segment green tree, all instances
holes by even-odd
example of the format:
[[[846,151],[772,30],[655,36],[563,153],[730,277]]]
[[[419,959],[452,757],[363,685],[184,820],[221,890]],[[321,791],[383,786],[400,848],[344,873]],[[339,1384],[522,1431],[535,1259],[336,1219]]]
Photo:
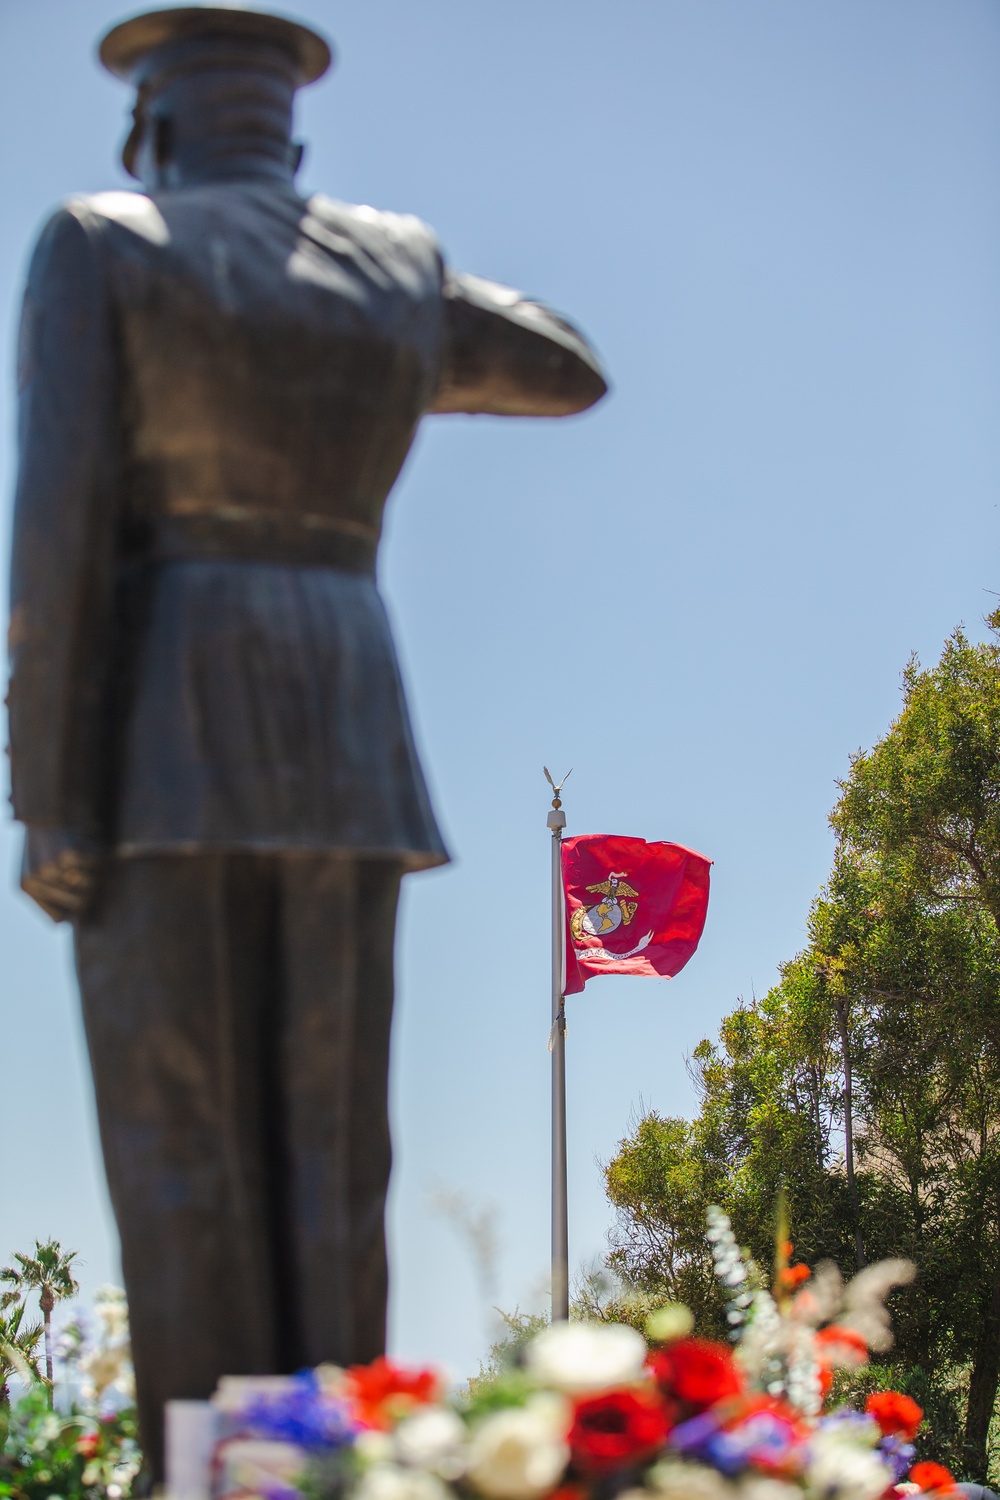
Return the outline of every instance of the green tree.
[[[860,1230],[869,1258],[898,1253],[914,1254],[923,1271],[918,1287],[897,1295],[898,1358],[924,1396],[927,1382],[950,1393],[955,1383],[953,1326],[957,1287],[964,1271],[962,1248],[947,1228],[956,1193],[924,1203],[924,1185],[946,1176],[945,1165],[934,1159],[929,1138],[922,1156],[906,1159],[919,1184],[916,1215],[899,1165],[876,1135],[889,1133],[871,1116],[863,1064],[857,1070],[854,1102],[858,1152],[856,1213],[844,1163],[844,1074],[838,1010],[816,952],[808,950],[787,966],[775,990],[726,1018],[716,1043],[703,1042],[695,1052],[694,1067],[702,1104],[693,1122],[646,1116],[620,1146],[606,1173],[609,1196],[619,1211],[610,1263],[648,1293],[658,1288],[694,1307],[700,1326],[719,1335],[725,1330],[712,1281],[711,1265],[703,1239],[705,1201],[718,1201],[731,1216],[737,1236],[767,1273],[773,1249],[776,1200],[785,1194],[798,1259],[811,1263],[832,1257],[849,1276],[857,1266],[855,1230]],[[947,1431],[935,1430],[933,1453],[962,1456],[954,1398],[944,1394],[928,1406],[952,1424]],[[860,1005],[850,1009],[849,1048],[861,1054]],[[905,1113],[915,1105],[913,1090],[903,1101]],[[680,1155],[687,1183],[676,1172]]]
[[[1000,927],[1000,608],[988,618],[994,641],[975,646],[960,629],[948,640],[937,666],[924,670],[914,657],[904,672],[904,708],[887,733],[870,752],[857,752],[830,821],[847,847],[870,853],[881,863],[892,859],[904,864],[908,881],[935,903],[950,906],[965,903],[988,912]]]
[[[988,1428],[996,1406],[1000,1354],[1000,646],[972,644],[957,631],[929,672],[912,661],[905,674],[903,711],[872,751],[855,757],[832,817],[839,842],[829,882],[811,908],[806,948],[782,968],[771,992],[725,1018],[717,1041],[702,1041],[691,1060],[700,1106],[693,1122],[650,1116],[639,1122],[606,1169],[607,1191],[618,1212],[611,1263],[640,1286],[681,1295],[681,1279],[697,1289],[708,1260],[696,1237],[707,1197],[725,1206],[740,1240],[766,1265],[778,1193],[786,1196],[799,1258],[811,1262],[829,1255],[847,1276],[867,1260],[900,1253],[917,1261],[919,1281],[896,1295],[894,1372],[934,1415],[933,1447],[971,1480],[988,1477]]]
[[[51,1317],[56,1303],[76,1294],[79,1289],[71,1270],[77,1251],[64,1252],[57,1239],[44,1242],[36,1241],[34,1256],[15,1252],[13,1258],[17,1265],[0,1268],[0,1280],[6,1281],[22,1296],[28,1292],[37,1292],[43,1320],[46,1375],[51,1403],[54,1375],[53,1366]]]
[[[939,662],[928,670],[912,659],[904,675],[904,704],[899,717],[870,752],[856,754],[831,819],[845,849],[867,857],[881,870],[894,870],[931,915],[969,913],[972,921],[985,922],[994,941],[1000,930],[1000,609],[988,618],[993,640],[974,645],[960,629],[947,642]],[[970,1322],[975,1329],[966,1423],[966,1445],[970,1461],[982,1465],[1000,1381],[1000,1145],[996,1115],[986,1091],[997,1089],[1000,1012],[995,995],[985,996],[985,1016],[969,1030],[965,1006],[956,1018],[961,1029],[949,1033],[951,1068],[945,1063],[935,1080],[958,1111],[955,1128],[966,1138],[955,1149],[967,1153],[958,1202],[967,1258],[983,1270],[975,1289],[968,1288]],[[896,1130],[913,1133],[914,1120],[899,1117]],[[945,1017],[924,1017],[931,1026]]]
[[[705,1210],[721,1196],[721,1185],[699,1124],[650,1113],[636,1123],[634,1130],[605,1169],[606,1192],[617,1211],[617,1228],[608,1267],[637,1293],[687,1304],[697,1316],[701,1330],[720,1332],[724,1327],[724,1308],[705,1249]]]
[[[43,1325],[39,1323],[24,1324],[26,1305],[18,1293],[12,1290],[0,1294],[0,1404],[9,1405],[10,1396],[9,1383],[12,1376],[40,1379],[38,1368],[38,1347],[43,1335]]]

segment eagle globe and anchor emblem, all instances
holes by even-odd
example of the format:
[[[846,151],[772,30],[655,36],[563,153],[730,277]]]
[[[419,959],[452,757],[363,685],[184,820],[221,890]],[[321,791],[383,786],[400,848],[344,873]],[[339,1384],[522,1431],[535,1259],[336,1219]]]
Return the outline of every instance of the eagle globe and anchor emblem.
[[[603,938],[621,927],[630,926],[640,903],[640,892],[626,882],[626,872],[611,871],[603,882],[586,886],[586,893],[601,896],[601,900],[589,907],[579,907],[573,912],[570,922],[570,929],[574,942],[578,944],[586,937]],[[625,952],[613,952],[603,948],[582,947],[576,951],[589,960],[604,958],[611,960],[619,960],[631,957],[640,952],[649,944],[654,934],[650,930],[635,947]]]
[[[604,898],[592,906],[576,908],[570,920],[570,934],[576,945],[588,937],[601,938],[632,922],[640,902],[640,892],[626,882],[627,872],[610,871],[603,882],[586,886],[586,893]],[[601,960],[619,961],[635,956],[648,946],[654,935],[652,928],[634,947],[625,952],[612,952],[603,947],[576,947],[577,954],[588,961]],[[560,793],[571,771],[557,784],[547,767],[543,766],[543,772],[553,791],[553,809],[561,809]]]

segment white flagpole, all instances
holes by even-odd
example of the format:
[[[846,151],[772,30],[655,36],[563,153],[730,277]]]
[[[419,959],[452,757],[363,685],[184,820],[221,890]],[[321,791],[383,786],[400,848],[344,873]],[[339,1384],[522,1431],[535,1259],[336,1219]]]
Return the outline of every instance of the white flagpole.
[[[552,807],[547,816],[547,826],[551,831],[551,893],[552,915],[551,953],[552,1024],[549,1044],[552,1056],[551,1271],[551,1316],[553,1322],[567,1320],[569,1311],[568,1220],[565,1055],[566,1025],[564,993],[564,900],[561,861],[561,839],[567,821],[559,795],[566,778],[556,786],[546,768],[545,775],[553,789]]]

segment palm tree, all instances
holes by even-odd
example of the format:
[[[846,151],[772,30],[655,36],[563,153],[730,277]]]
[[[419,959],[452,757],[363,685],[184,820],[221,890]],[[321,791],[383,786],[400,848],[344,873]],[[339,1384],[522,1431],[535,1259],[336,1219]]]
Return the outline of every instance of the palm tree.
[[[64,1252],[58,1240],[43,1243],[36,1240],[34,1256],[15,1252],[14,1258],[18,1265],[0,1268],[0,1279],[8,1282],[22,1298],[27,1291],[37,1291],[43,1319],[46,1373],[50,1404],[52,1399],[53,1375],[51,1314],[57,1302],[76,1294],[79,1288],[71,1273],[71,1264],[78,1252]]]
[[[9,1379],[14,1374],[40,1379],[37,1361],[37,1350],[44,1331],[42,1322],[22,1327],[26,1305],[16,1290],[0,1293],[0,1403],[9,1404]]]

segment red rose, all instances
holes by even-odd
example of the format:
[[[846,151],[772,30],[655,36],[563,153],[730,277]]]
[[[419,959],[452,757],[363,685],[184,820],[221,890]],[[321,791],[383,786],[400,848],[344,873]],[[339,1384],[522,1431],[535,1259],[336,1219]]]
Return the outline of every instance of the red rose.
[[[872,1394],[866,1399],[865,1411],[876,1420],[884,1436],[901,1435],[908,1441],[913,1441],[924,1417],[923,1411],[913,1399],[906,1395],[893,1391],[884,1391]]]
[[[95,1432],[81,1435],[78,1439],[76,1445],[77,1452],[86,1458],[94,1457],[99,1447],[100,1441],[99,1434]]]
[[[441,1384],[438,1375],[431,1369],[408,1370],[379,1355],[370,1365],[350,1367],[346,1374],[347,1393],[353,1406],[356,1419],[365,1427],[386,1430],[416,1406],[433,1402],[439,1397]]]
[[[670,1426],[663,1404],[653,1393],[622,1389],[576,1401],[569,1441],[574,1461],[580,1469],[593,1474],[601,1474],[636,1463],[649,1456],[664,1443]]]
[[[912,1466],[908,1476],[909,1481],[919,1486],[921,1490],[929,1492],[947,1493],[956,1489],[956,1482],[948,1469],[941,1465],[930,1461],[924,1461]]]
[[[665,1394],[697,1408],[704,1408],[724,1398],[740,1394],[743,1388],[743,1380],[727,1346],[696,1338],[683,1339],[655,1353],[650,1357],[649,1364],[658,1383]]]

